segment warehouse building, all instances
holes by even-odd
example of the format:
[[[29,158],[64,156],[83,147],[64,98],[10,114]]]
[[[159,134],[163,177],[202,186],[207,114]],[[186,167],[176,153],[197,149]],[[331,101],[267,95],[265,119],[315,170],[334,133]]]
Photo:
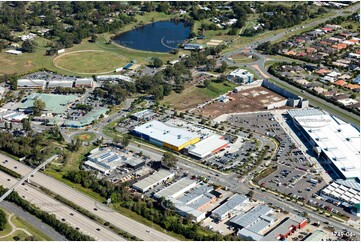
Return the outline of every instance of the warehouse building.
[[[96,80],[99,81],[116,81],[120,80],[130,82],[134,82],[134,81],[131,77],[123,75],[98,75],[100,76],[96,76]]]
[[[327,234],[321,230],[317,230],[315,231],[304,239],[304,241],[322,241],[326,238]]]
[[[46,87],[48,89],[60,87],[65,88],[71,88],[73,87],[73,83],[75,83],[71,80],[50,80],[52,81],[48,81]]]
[[[199,222],[204,219],[205,219],[206,215],[206,209],[213,203],[218,199],[212,192],[214,189],[206,184],[203,184],[191,189],[189,192],[184,193],[183,195],[176,198],[170,199],[174,205],[177,210],[179,214],[185,217],[191,216],[195,222]]]
[[[350,124],[346,123],[341,120],[322,111],[315,109],[305,109],[303,110],[290,110],[288,112],[295,124],[302,132],[305,137],[312,146],[319,159],[325,161],[337,174],[341,179],[356,179],[359,183],[360,179],[360,162],[355,162],[360,160],[360,132]]]
[[[144,193],[146,192],[155,186],[169,179],[173,178],[175,174],[172,172],[165,170],[159,170],[153,174],[143,179],[132,185],[132,187],[140,192]]]
[[[42,111],[49,114],[61,114],[65,112],[68,108],[70,104],[71,104],[77,99],[77,95],[64,95],[52,94],[38,93],[34,93],[30,95],[29,95],[24,102],[20,104],[19,108],[19,111],[27,111],[31,112],[35,100],[39,99],[43,101],[46,105],[45,110]]]
[[[199,142],[200,138],[198,135],[191,132],[186,129],[168,125],[164,123],[160,122],[156,120],[153,120],[135,128],[132,132],[136,136],[137,136],[151,143],[162,147],[166,147],[176,151],[179,151],[188,146]]]
[[[355,189],[344,186],[335,182],[332,182],[332,183],[320,191],[321,195],[334,201],[340,201],[344,205],[348,206],[353,205],[360,203],[360,191],[359,191]]]
[[[254,75],[246,70],[244,69],[237,69],[228,74],[227,77],[228,80],[233,82],[238,83],[248,84],[253,82]]]
[[[229,142],[228,141],[224,139],[224,137],[217,134],[213,134],[206,138],[195,144],[190,146],[188,149],[188,154],[189,154],[199,159],[202,159],[210,156],[213,155],[229,146]]]
[[[262,233],[273,224],[275,223],[275,219],[271,216],[270,216],[273,211],[273,209],[265,205],[262,205],[262,204],[255,207],[249,211],[245,213],[242,213],[230,220],[231,224],[232,224],[236,227],[240,228],[244,228],[255,233],[260,234]]]
[[[235,213],[240,211],[244,205],[248,203],[249,201],[248,197],[238,194],[234,194],[233,196],[228,199],[225,203],[219,206],[219,207],[212,211],[211,217],[219,221],[222,221],[233,216]]]
[[[291,235],[299,229],[300,229],[304,228],[307,224],[307,219],[294,214],[290,217],[285,219],[279,224],[271,231],[266,234],[261,240],[264,241],[273,241],[278,240],[283,241],[285,240]]]
[[[20,89],[41,89],[41,90],[45,89],[46,83],[46,81],[44,80],[37,80],[23,79],[19,79],[17,82],[17,88]]]
[[[76,79],[74,85],[77,88],[83,88],[81,87],[92,88],[93,86],[93,79],[91,78],[83,78],[79,79]]]
[[[96,170],[102,173],[107,173],[114,170],[118,167],[126,165],[134,169],[138,169],[144,166],[145,162],[142,159],[128,155],[124,153],[108,148],[97,148],[92,150],[84,163],[84,167]]]
[[[193,188],[197,185],[197,181],[184,177],[176,182],[167,187],[156,193],[155,193],[154,197],[158,199],[162,197],[169,199],[175,198],[188,191]]]
[[[146,109],[144,110],[143,110],[139,112],[132,114],[130,117],[135,120],[140,121],[145,121],[143,120],[148,121],[152,119],[152,118],[156,116],[156,112],[155,114],[152,110]]]

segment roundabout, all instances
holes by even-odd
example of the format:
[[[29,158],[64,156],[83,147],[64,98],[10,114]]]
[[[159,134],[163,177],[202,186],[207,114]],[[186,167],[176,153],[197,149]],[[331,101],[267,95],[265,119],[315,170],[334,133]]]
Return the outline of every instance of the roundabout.
[[[76,74],[83,75],[89,75],[106,74],[114,72],[115,69],[122,67],[128,63],[129,61],[125,56],[114,53],[108,51],[98,50],[81,50],[62,54],[54,59],[53,62],[54,66],[59,69]]]

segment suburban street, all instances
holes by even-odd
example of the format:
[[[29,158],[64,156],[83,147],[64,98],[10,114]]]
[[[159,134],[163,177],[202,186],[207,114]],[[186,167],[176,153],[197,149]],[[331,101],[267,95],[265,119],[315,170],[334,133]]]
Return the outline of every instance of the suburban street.
[[[73,202],[104,220],[109,222],[114,225],[143,240],[154,241],[170,241],[177,240],[172,237],[131,219],[119,213],[76,190],[42,173],[37,173],[31,178],[31,182],[39,185],[50,190],[54,193],[59,195]],[[29,167],[21,163],[3,155],[0,155],[0,161],[8,160],[8,162],[2,165],[15,171],[21,175],[24,176],[33,170]],[[22,191],[19,188],[17,192]],[[5,179],[2,184],[6,181]]]
[[[313,95],[306,92],[302,92],[300,88],[287,83],[274,76],[269,73],[266,67],[266,61],[269,60],[265,55],[259,53],[254,49],[260,44],[269,41],[274,42],[282,39],[287,33],[286,29],[284,32],[270,36],[254,42],[243,48],[230,52],[224,54],[222,60],[226,62],[230,66],[234,66],[245,67],[250,69],[256,73],[260,77],[274,80],[278,84],[282,85],[287,89],[300,96],[307,98],[310,102],[311,105],[321,108],[333,115],[337,116],[343,119],[344,121],[349,122],[358,127],[359,127],[360,117],[357,115],[341,108],[333,104]],[[353,12],[359,9],[360,6],[358,2],[357,4],[339,11],[333,16],[323,19],[318,20],[308,24],[304,25],[304,28],[315,27],[320,24],[335,17],[348,15]],[[251,53],[256,56],[257,56],[258,60],[254,62],[245,64],[236,64],[228,58],[231,56],[238,53],[242,53],[243,52]],[[297,27],[299,28],[294,28],[294,30],[300,29],[303,27]]]

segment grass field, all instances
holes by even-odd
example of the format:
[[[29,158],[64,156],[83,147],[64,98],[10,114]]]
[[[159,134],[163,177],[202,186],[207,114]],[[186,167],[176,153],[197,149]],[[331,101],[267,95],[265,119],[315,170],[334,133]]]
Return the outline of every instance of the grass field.
[[[75,140],[79,140],[84,142],[88,142],[94,140],[95,138],[95,134],[93,133],[83,132],[85,133],[81,133],[75,136],[74,138]]]
[[[125,57],[109,51],[91,50],[87,51],[85,50],[83,51],[72,52],[61,55],[54,59],[54,65],[59,68],[68,71],[81,74],[95,74],[100,73],[111,72],[118,68],[122,67],[130,61]]]
[[[176,93],[173,93],[163,99],[162,103],[165,104],[170,105],[179,110],[183,110],[197,106],[197,104],[202,103],[234,89],[237,85],[233,83],[228,82],[220,83],[211,82],[207,88],[203,87],[191,86],[186,87],[184,91],[180,94]]]

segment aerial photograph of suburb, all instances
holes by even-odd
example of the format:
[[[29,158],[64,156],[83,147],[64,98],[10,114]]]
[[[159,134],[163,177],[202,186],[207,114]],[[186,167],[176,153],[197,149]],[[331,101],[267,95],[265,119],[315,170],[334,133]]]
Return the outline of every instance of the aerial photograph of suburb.
[[[360,193],[361,159],[360,118],[360,1],[246,1],[242,0],[220,1],[87,1],[12,1],[0,0],[0,241],[360,241]]]

